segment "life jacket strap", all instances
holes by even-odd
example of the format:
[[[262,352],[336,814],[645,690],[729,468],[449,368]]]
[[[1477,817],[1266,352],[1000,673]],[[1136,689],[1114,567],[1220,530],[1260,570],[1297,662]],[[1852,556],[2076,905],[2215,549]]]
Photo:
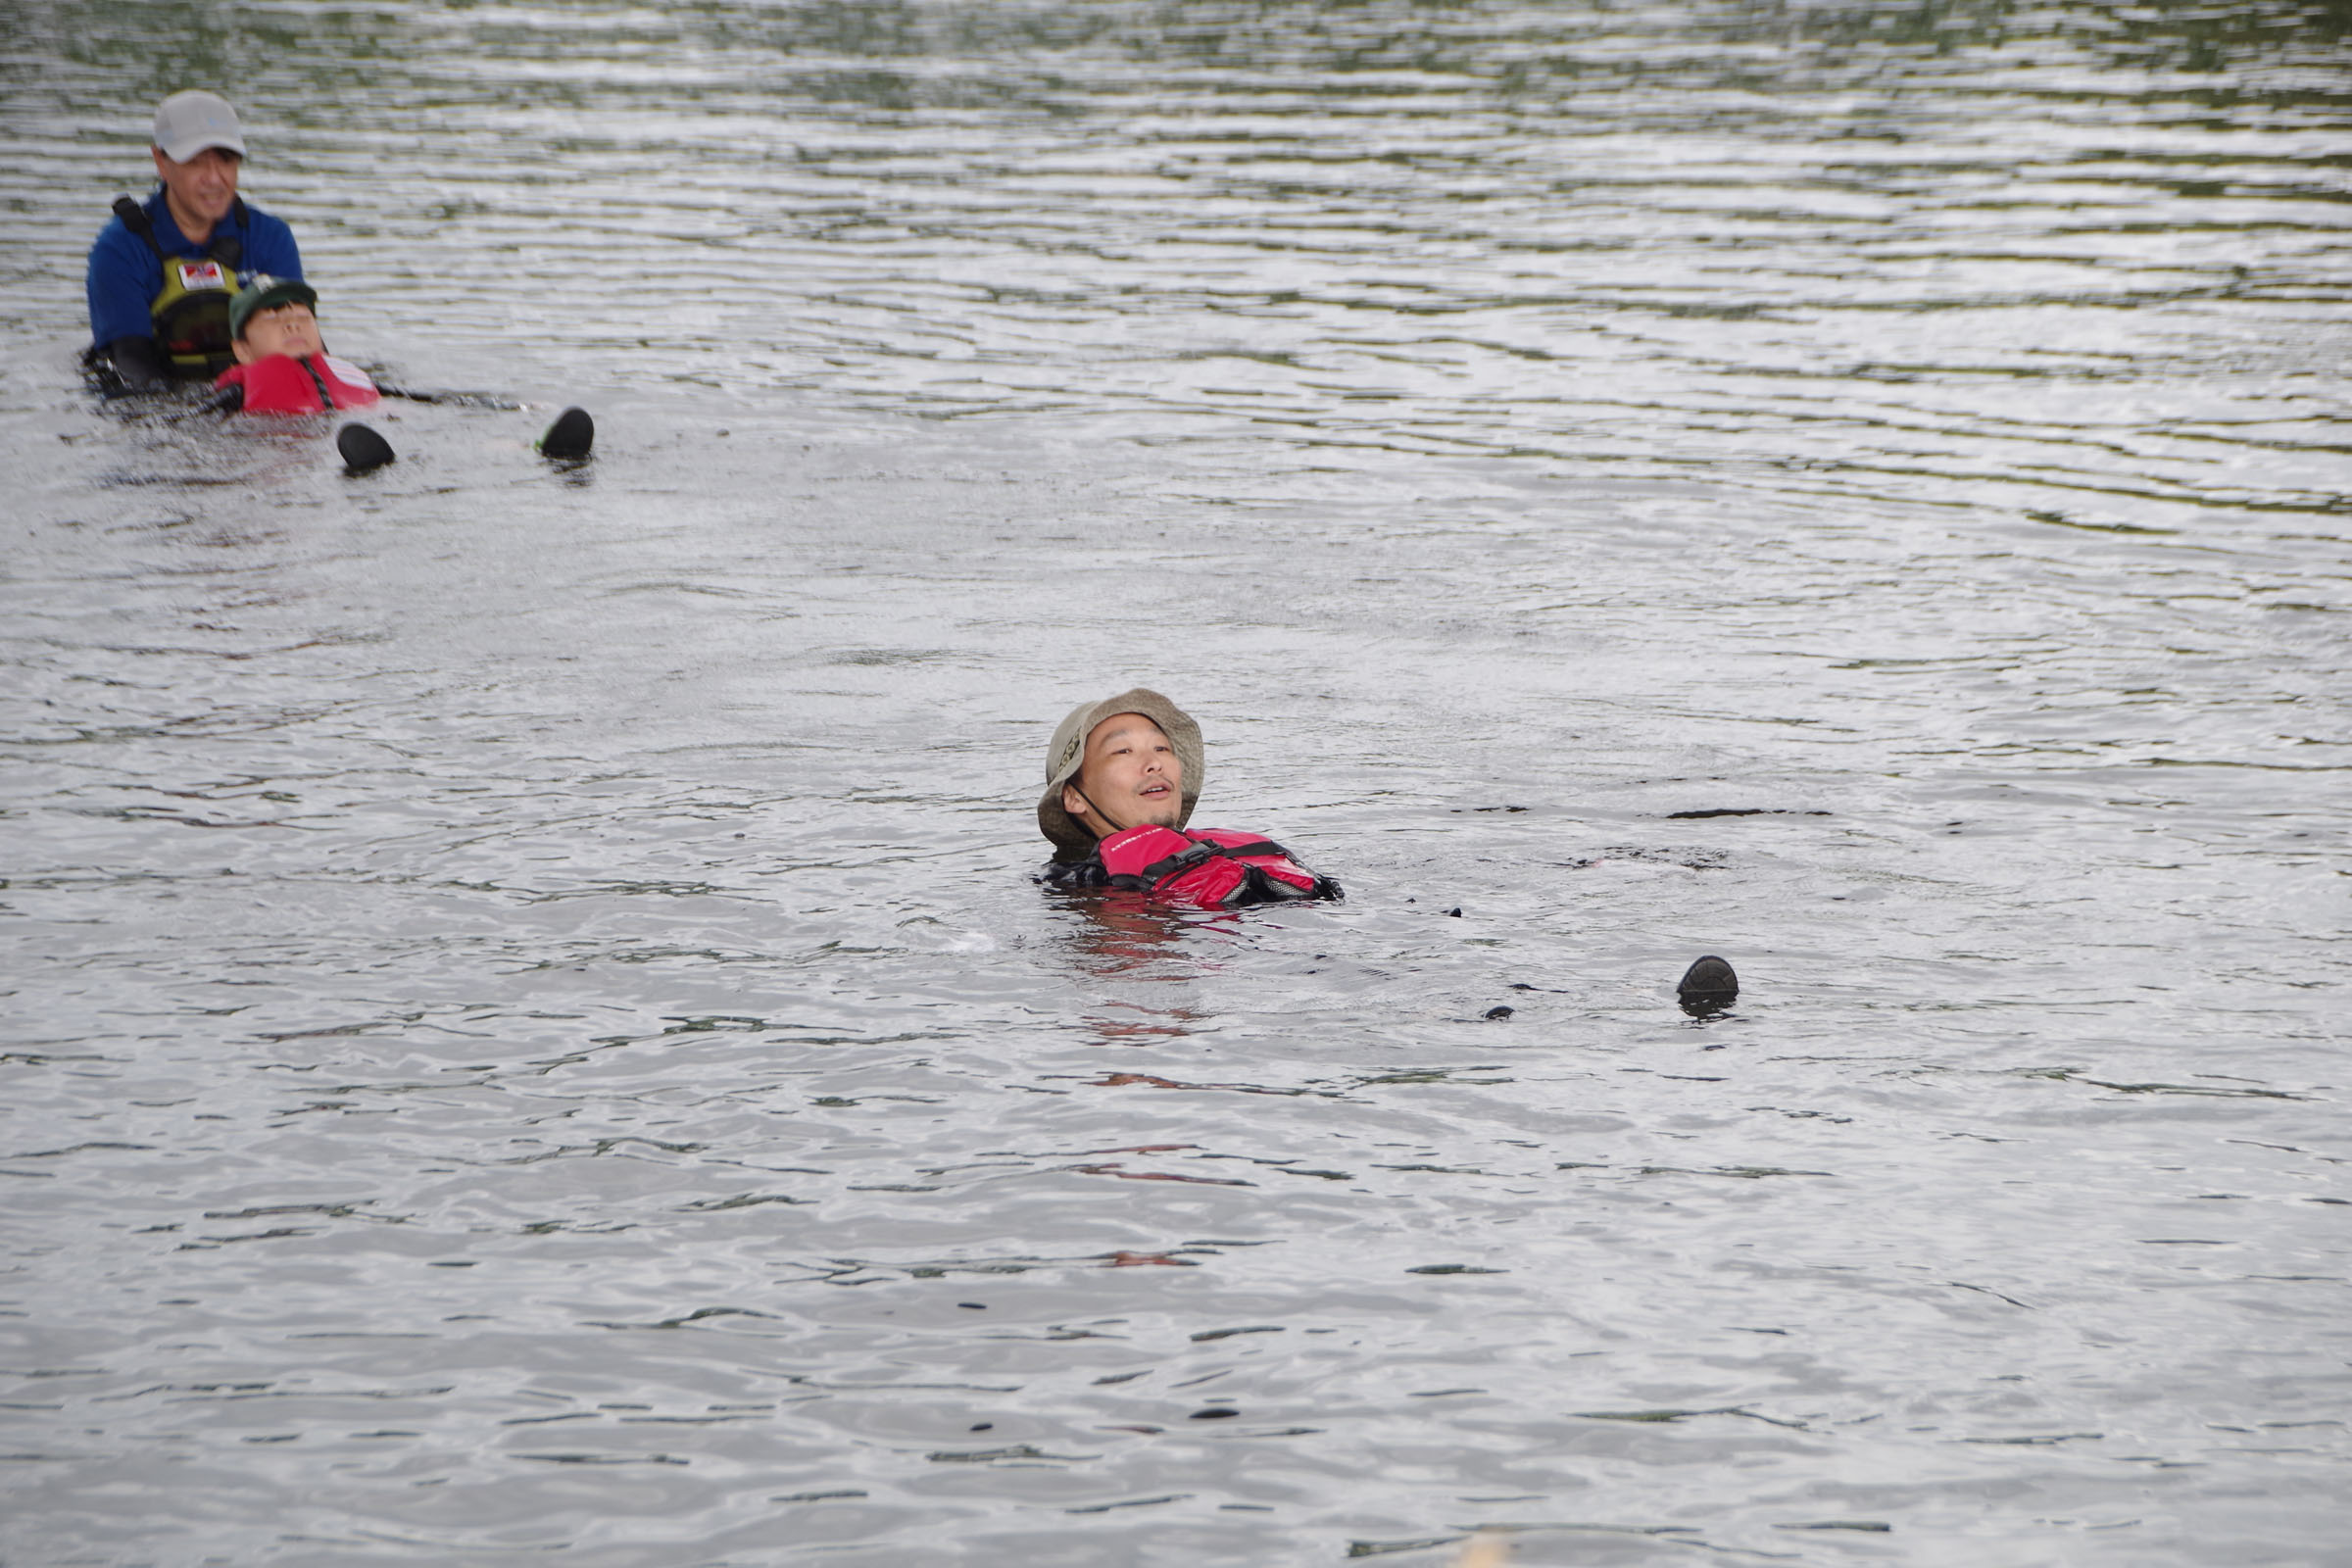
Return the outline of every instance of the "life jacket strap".
[[[111,209],[127,230],[144,242],[160,261],[168,261],[156,237],[152,220],[140,202],[127,194],[117,197]],[[217,234],[207,243],[206,252],[214,259],[232,269],[240,267],[242,259],[242,241],[234,234]],[[232,198],[231,215],[235,226],[240,230],[248,227],[248,211],[240,195]]]
[[[1238,858],[1252,856],[1285,856],[1282,848],[1267,839],[1230,846],[1198,840],[1187,850],[1165,858],[1143,868],[1139,874],[1149,881],[1155,882],[1190,869],[1212,858],[1220,857]]]
[[[152,222],[142,205],[128,194],[118,197],[113,204],[113,212],[128,231],[145,242],[160,261],[165,260],[161,247],[155,236]]]
[[[308,373],[318,395],[321,412],[331,412],[336,407],[333,397],[323,376],[318,369],[314,357],[303,357],[298,362]]]

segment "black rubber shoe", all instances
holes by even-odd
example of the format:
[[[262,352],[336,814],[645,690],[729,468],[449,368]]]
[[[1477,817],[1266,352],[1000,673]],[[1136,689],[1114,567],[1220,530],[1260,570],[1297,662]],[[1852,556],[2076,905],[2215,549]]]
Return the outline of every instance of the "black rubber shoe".
[[[577,461],[591,456],[594,440],[594,421],[587,412],[572,406],[562,412],[540,439],[537,450],[545,458],[562,461]]]
[[[1707,956],[1696,958],[1677,984],[1678,1000],[1684,1010],[1693,1016],[1703,1016],[1727,1008],[1739,996],[1739,981],[1731,964],[1720,956]]]
[[[377,432],[364,423],[353,422],[344,425],[337,435],[336,446],[348,472],[355,474],[366,473],[393,463],[397,457],[389,443]]]

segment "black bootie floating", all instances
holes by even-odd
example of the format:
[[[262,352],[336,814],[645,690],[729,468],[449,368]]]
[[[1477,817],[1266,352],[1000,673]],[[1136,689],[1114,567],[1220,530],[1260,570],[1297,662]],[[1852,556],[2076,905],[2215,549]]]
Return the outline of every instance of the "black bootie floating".
[[[1684,1010],[1693,1016],[1704,1016],[1724,1009],[1737,1000],[1739,993],[1738,978],[1731,964],[1720,956],[1707,956],[1696,958],[1677,984],[1678,1000]]]
[[[538,443],[537,450],[544,458],[562,461],[576,461],[588,458],[592,452],[594,440],[594,420],[583,408],[571,407],[563,411],[549,427]]]
[[[366,424],[354,422],[344,425],[337,435],[336,446],[348,472],[355,474],[366,473],[393,463],[397,457],[389,443],[377,432]]]

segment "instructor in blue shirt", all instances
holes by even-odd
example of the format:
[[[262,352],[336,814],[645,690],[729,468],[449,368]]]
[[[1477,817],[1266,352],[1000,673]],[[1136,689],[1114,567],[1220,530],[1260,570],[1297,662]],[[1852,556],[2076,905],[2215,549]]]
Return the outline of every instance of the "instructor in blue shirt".
[[[172,377],[209,379],[229,362],[227,306],[244,277],[260,272],[290,281],[302,277],[301,260],[292,232],[284,222],[245,204],[236,191],[246,148],[237,116],[229,104],[212,92],[184,91],[165,99],[155,113],[152,153],[160,186],[142,203],[123,197],[89,252],[86,288],[93,342],[86,358],[93,367],[109,367],[126,389],[151,387]]]

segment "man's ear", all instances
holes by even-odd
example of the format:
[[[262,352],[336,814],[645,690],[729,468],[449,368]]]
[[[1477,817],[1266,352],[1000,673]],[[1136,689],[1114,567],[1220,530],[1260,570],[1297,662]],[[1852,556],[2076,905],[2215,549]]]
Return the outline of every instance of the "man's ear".
[[[1065,813],[1075,818],[1083,818],[1088,814],[1089,807],[1083,794],[1072,784],[1065,784],[1062,793],[1062,807]]]
[[[151,152],[159,179],[166,173],[170,161],[160,147],[151,146]]]

